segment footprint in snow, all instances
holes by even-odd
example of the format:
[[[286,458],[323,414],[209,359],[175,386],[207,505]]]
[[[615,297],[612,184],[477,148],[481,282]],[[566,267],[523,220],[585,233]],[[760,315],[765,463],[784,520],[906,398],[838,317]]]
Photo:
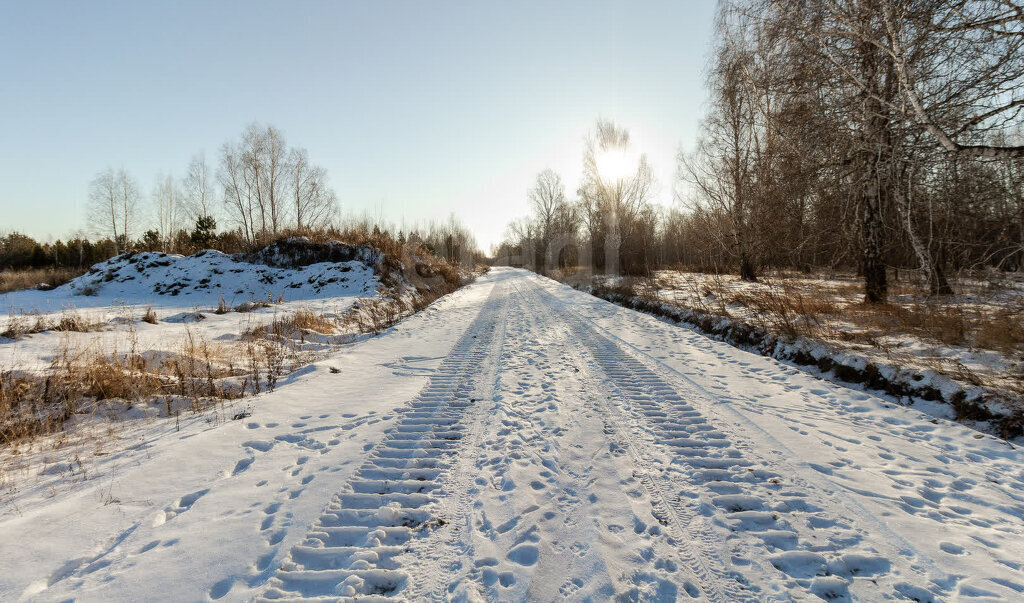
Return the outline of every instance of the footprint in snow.
[[[962,546],[949,542],[940,542],[939,546],[942,551],[948,554],[953,555],[961,555],[965,554],[965,550]]]
[[[211,599],[216,600],[221,599],[229,593],[234,583],[234,577],[229,577],[215,583],[208,593]]]
[[[539,556],[539,551],[537,547],[529,544],[523,544],[511,549],[507,555],[507,559],[522,566],[531,566],[537,563]]]
[[[209,489],[204,489],[179,498],[174,504],[168,506],[154,518],[153,527],[157,527],[161,525],[192,508],[196,501],[209,492]]]
[[[232,472],[231,471],[231,476],[237,475],[247,470],[255,460],[253,457],[247,457],[249,458],[242,459],[237,462]]]
[[[137,554],[143,554],[157,547],[162,542],[159,540],[155,540],[148,543],[142,547],[138,550]]]

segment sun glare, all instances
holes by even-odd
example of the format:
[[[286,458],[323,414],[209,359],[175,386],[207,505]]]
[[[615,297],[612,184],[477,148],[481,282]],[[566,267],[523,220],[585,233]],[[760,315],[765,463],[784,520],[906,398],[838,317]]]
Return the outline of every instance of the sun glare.
[[[619,147],[608,149],[602,149],[597,152],[595,159],[598,172],[603,180],[610,181],[616,181],[627,177],[635,171],[639,159],[627,149]]]

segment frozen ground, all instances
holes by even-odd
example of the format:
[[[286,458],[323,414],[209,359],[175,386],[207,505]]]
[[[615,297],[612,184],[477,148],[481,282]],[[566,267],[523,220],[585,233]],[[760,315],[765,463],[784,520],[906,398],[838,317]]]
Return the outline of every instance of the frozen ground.
[[[0,514],[0,600],[64,601],[343,598],[535,600],[636,599],[782,600],[803,599],[1019,600],[1024,594],[1024,453],[1007,443],[862,393],[821,381],[801,371],[591,297],[525,271],[498,269],[375,338],[356,343],[291,378],[274,392],[247,401],[252,416],[238,421],[154,421],[128,435],[133,445],[96,460],[88,477],[66,485],[58,475],[24,476]]]

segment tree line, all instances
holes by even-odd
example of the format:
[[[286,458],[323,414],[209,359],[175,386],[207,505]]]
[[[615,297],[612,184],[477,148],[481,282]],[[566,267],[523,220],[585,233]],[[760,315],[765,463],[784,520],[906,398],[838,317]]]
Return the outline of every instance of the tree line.
[[[583,157],[583,172],[576,200],[567,199],[562,177],[550,169],[543,170],[528,193],[532,214],[510,223],[505,240],[494,251],[498,262],[522,263],[542,272],[557,267],[583,266],[610,273],[646,274],[659,260],[655,255],[659,217],[651,201],[654,179],[646,154],[634,155],[628,130],[608,120],[598,120],[595,129],[586,139]]]
[[[649,201],[650,171],[642,154],[629,159],[626,172],[614,166],[628,147],[628,132],[602,121],[587,141],[578,200],[556,202],[566,220],[557,236],[552,235],[550,213],[533,198],[539,193],[544,199],[552,174],[543,174],[530,194],[534,215],[513,225],[500,252],[512,256],[525,248],[546,250],[525,262],[532,265],[566,265],[546,249],[554,242],[558,252],[599,270],[644,275],[660,265],[681,264],[709,270],[730,269],[753,281],[764,269],[848,268],[863,276],[867,302],[886,301],[889,275],[895,268],[921,271],[933,295],[952,292],[947,274],[966,269],[1024,270],[1024,151],[1020,118],[1024,103],[1024,6],[1008,0],[728,0],[718,4],[715,39],[706,75],[709,100],[696,145],[677,157],[677,204],[670,209],[654,208]]]
[[[0,236],[0,270],[10,269],[19,270],[34,268],[64,268],[83,269],[113,256],[116,252],[116,245],[112,239],[91,240],[81,235],[71,237],[66,242],[59,239],[53,243],[41,242],[21,233],[13,232]]]
[[[307,149],[288,145],[282,132],[274,126],[253,123],[234,141],[225,142],[219,150],[216,167],[211,167],[202,152],[191,159],[184,177],[179,179],[170,174],[158,175],[148,199],[136,178],[123,169],[108,168],[96,175],[89,187],[88,221],[93,234],[114,241],[118,252],[128,250],[132,241],[141,240],[145,247],[170,252],[183,250],[190,245],[210,246],[215,242],[218,219],[226,224],[231,235],[250,245],[271,240],[287,229],[318,229],[326,226],[338,217],[339,206],[336,194],[330,186],[326,169],[311,162]]]
[[[88,231],[74,235],[68,241],[40,242],[19,232],[0,233],[0,269],[53,268],[85,268],[123,252],[152,251],[186,254],[209,248],[226,253],[249,252],[285,236],[310,236],[318,240],[338,239],[343,241],[406,245],[422,249],[450,261],[473,262],[482,258],[472,233],[453,215],[446,220],[401,229],[364,218],[342,219],[336,193],[331,187],[326,169],[313,163],[305,149],[288,145],[282,132],[274,126],[252,123],[235,139],[221,145],[214,168],[201,152],[192,158],[182,178],[161,173],[147,196],[138,180],[125,169],[108,168],[98,173],[89,185]]]
[[[306,236],[320,242],[336,240],[355,244],[369,243],[381,246],[397,245],[413,251],[421,250],[448,261],[470,265],[481,263],[485,259],[479,250],[474,236],[464,224],[453,215],[446,220],[429,222],[425,225],[403,228],[377,223],[367,218],[339,220],[317,228],[305,227],[301,230],[290,228],[281,231],[277,237]],[[51,269],[71,269],[84,271],[94,264],[108,259],[124,251],[110,238],[89,238],[83,234],[74,235],[66,241],[59,239],[54,242],[41,242],[23,233],[11,232],[0,236],[0,270]],[[231,254],[250,252],[273,240],[252,243],[245,241],[238,229],[219,232],[205,231],[201,225],[190,232],[183,229],[176,234],[174,245],[178,253],[187,254],[209,249]],[[148,236],[153,231],[148,231],[142,238],[127,242],[127,252],[161,251],[163,246],[158,239]]]

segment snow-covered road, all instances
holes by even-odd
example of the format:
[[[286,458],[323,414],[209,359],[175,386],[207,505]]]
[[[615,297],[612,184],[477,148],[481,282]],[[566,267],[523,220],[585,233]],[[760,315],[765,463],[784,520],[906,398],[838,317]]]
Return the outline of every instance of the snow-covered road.
[[[234,600],[360,596],[404,599],[529,600],[669,600],[914,599],[1024,598],[1024,454],[1001,441],[810,375],[596,299],[522,270],[496,270],[380,337],[354,345],[257,400],[251,418],[215,426],[194,420],[177,431],[164,425],[139,436],[140,447],[98,465],[92,478],[53,500],[26,485],[15,510],[0,514],[0,599],[63,600],[219,599]]]

